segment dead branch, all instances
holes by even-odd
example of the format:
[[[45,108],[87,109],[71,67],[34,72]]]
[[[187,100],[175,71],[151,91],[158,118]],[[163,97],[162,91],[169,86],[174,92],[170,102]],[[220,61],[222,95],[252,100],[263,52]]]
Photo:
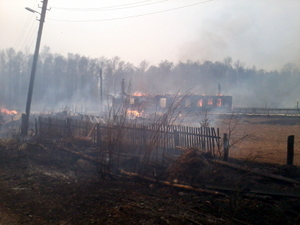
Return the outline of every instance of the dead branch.
[[[103,166],[103,163],[99,162],[99,161],[92,157],[79,152],[73,151],[67,148],[63,147],[59,147],[58,150],[60,150],[64,151],[73,155],[75,155],[81,158],[92,162],[95,163],[99,164]],[[45,149],[45,147],[40,144],[40,146],[44,147]]]
[[[176,184],[166,181],[157,180],[152,178],[140,175],[140,174],[128,172],[123,170],[119,171],[123,174],[134,177],[142,178],[141,179],[153,182],[158,183],[165,185],[174,187],[189,190],[204,193],[215,195],[228,196],[225,194],[220,192],[208,190],[203,189],[199,188],[195,188],[191,186],[187,185],[180,184]]]
[[[258,171],[257,170],[242,166],[226,162],[217,160],[208,160],[214,163],[218,164],[232,168],[243,171],[252,173],[257,174],[261,176],[287,182],[296,184],[300,184],[300,181],[299,181],[289,178],[278,175],[268,173],[264,172]]]
[[[96,124],[94,124],[91,129],[87,136],[88,138],[91,137],[92,134],[94,133]]]

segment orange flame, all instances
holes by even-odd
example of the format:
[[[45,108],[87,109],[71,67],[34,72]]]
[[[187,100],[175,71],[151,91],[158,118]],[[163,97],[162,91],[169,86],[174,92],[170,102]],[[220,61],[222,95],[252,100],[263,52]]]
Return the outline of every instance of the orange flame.
[[[200,99],[198,102],[198,106],[201,107],[203,106],[203,99]]]
[[[15,115],[19,113],[15,110],[10,110],[3,108],[1,108],[1,113],[3,113],[9,115]]]
[[[133,96],[145,96],[145,94],[141,92],[137,91],[133,93]]]
[[[127,113],[131,116],[140,117],[142,114],[143,113],[136,110],[129,110],[128,108]]]

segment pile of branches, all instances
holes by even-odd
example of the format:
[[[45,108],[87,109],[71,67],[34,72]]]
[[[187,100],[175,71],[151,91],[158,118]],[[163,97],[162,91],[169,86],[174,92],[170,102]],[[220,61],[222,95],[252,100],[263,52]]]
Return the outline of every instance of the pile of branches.
[[[178,182],[178,181],[186,183],[193,184],[193,182],[199,180],[200,178],[210,165],[208,159],[210,156],[208,153],[197,148],[190,148],[188,149],[184,149],[185,152],[168,168],[166,172],[167,178],[170,182]]]

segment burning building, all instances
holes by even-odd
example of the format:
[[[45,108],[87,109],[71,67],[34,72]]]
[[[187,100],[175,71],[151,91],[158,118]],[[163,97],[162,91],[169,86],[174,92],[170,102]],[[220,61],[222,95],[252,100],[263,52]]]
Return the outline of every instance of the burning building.
[[[135,110],[139,112],[146,108],[152,108],[158,110],[160,110],[171,107],[174,101],[182,99],[181,105],[180,105],[179,109],[185,111],[195,112],[200,111],[211,111],[215,110],[226,111],[230,111],[232,108],[232,96],[209,96],[197,95],[183,96],[171,95],[156,95],[134,96],[128,96],[129,100],[127,98],[126,102],[127,108],[130,108],[131,110]],[[114,103],[120,103],[123,101],[119,100]]]
[[[228,111],[232,109],[232,96],[225,96],[221,95],[211,96],[195,95],[191,95],[190,97],[189,95],[185,101],[185,107],[187,110],[194,111],[210,111],[212,110],[219,109],[223,111]]]
[[[217,110],[222,112],[231,111],[232,107],[232,96],[225,96],[221,94],[221,87],[219,83],[218,90],[218,95],[175,95],[170,94],[158,95],[152,95],[142,94],[141,92],[137,92],[132,95],[126,94],[124,90],[124,80],[122,80],[121,88],[121,92],[119,96],[113,101],[118,104],[122,103],[127,108],[134,112],[139,116],[145,108],[149,109],[158,110],[162,110],[171,107],[175,101],[179,101],[181,106],[177,108],[183,111],[195,112],[200,111],[213,111]]]

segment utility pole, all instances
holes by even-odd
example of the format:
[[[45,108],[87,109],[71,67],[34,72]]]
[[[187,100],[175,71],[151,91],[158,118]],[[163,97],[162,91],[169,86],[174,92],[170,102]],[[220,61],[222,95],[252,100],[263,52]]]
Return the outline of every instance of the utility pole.
[[[29,120],[31,104],[33,91],[34,82],[36,71],[37,64],[40,46],[41,39],[42,35],[43,26],[45,19],[47,7],[48,0],[43,0],[43,4],[41,13],[37,12],[36,11],[29,8],[25,8],[28,10],[34,13],[38,13],[40,14],[39,27],[38,31],[37,38],[34,55],[31,73],[29,85],[27,100],[26,105],[26,110],[25,115],[22,116],[21,136],[22,135],[23,136],[27,135],[29,124]]]
[[[103,80],[102,73],[102,69],[101,67],[99,72],[100,78],[100,102],[101,106],[100,104],[101,113],[102,112],[103,106],[102,107],[103,103]]]

